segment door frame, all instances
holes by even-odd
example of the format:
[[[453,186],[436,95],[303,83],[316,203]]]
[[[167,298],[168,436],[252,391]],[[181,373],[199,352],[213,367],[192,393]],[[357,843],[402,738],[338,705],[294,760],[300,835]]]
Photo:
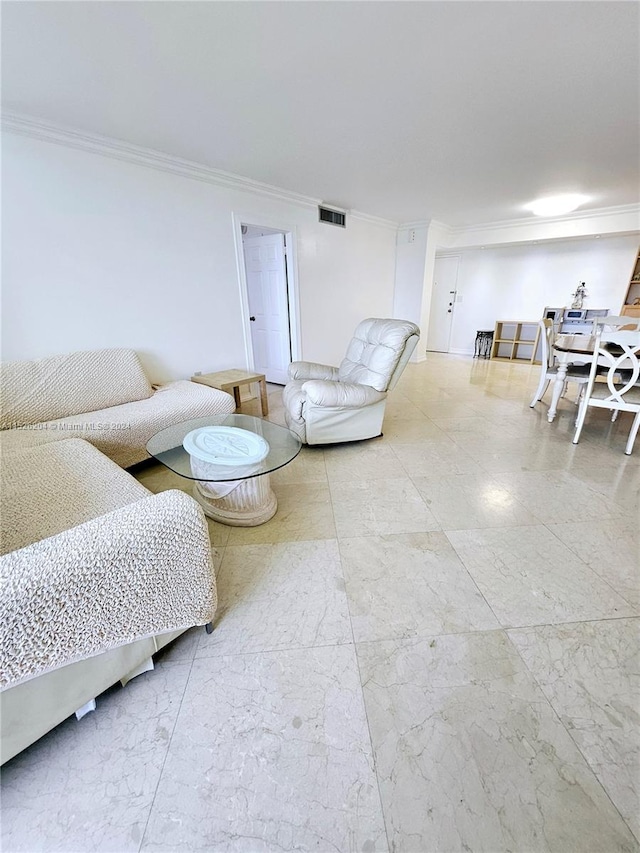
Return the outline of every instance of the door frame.
[[[299,360],[301,356],[301,349],[299,284],[297,254],[297,230],[295,226],[267,216],[252,214],[244,214],[233,212],[232,222],[238,278],[242,324],[247,368],[253,370],[255,366],[251,334],[248,289],[241,226],[245,225],[258,228],[262,227],[276,230],[284,233],[286,240],[286,261],[289,316],[289,331],[291,346],[292,360]]]
[[[427,352],[451,352],[450,344],[456,317],[455,305],[457,301],[458,291],[458,282],[460,269],[460,265],[462,258],[462,252],[454,250],[448,250],[438,251],[437,249],[434,259],[434,264],[433,281],[435,284],[435,265],[438,260],[446,258],[454,258],[458,259],[458,265],[456,271],[456,286],[451,320],[447,342],[447,347],[446,351],[436,350],[429,349],[428,333],[429,331],[427,328]],[[431,311],[433,304],[434,291],[432,286],[430,308],[430,319],[431,317]]]

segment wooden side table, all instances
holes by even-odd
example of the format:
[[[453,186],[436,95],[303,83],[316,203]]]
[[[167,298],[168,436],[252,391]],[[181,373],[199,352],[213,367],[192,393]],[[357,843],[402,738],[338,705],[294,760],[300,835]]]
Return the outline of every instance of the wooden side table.
[[[191,381],[227,392],[232,392],[237,409],[241,404],[239,387],[246,384],[259,383],[262,414],[264,416],[268,415],[268,402],[265,375],[247,372],[239,369],[230,369],[223,371],[191,376]]]

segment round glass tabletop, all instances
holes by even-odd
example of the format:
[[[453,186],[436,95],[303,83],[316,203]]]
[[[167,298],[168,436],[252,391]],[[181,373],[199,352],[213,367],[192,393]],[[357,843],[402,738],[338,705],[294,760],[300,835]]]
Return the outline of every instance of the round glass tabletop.
[[[209,482],[234,481],[269,473],[291,462],[300,453],[301,443],[297,436],[286,428],[256,417],[239,414],[231,414],[189,420],[171,426],[155,434],[146,445],[148,453],[175,473],[188,479]],[[244,466],[236,466],[231,470],[229,465],[208,463],[205,468],[198,464],[198,477],[193,474],[191,455],[183,446],[183,441],[188,434],[204,427],[229,427],[247,431],[267,442],[269,449],[267,455],[257,463]]]

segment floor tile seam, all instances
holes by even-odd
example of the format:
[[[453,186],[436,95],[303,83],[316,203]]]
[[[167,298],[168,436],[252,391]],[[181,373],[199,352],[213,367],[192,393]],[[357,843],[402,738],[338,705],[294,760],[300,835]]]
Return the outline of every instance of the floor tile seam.
[[[148,811],[147,817],[144,828],[141,834],[140,842],[137,849],[137,853],[141,853],[142,849],[144,845],[150,820],[163,776],[166,764],[175,732],[182,709],[185,697],[190,680],[195,657],[189,662],[189,671],[184,686],[169,738],[168,739],[163,761],[160,770],[152,799]]]
[[[612,487],[604,483],[601,490],[592,485],[577,474],[571,474],[576,477],[581,483],[595,491],[598,496],[616,505],[617,514],[609,516],[612,518],[625,517],[631,517],[636,518],[638,513],[635,506],[631,509],[626,509],[630,501],[621,502],[609,497]]]
[[[231,548],[261,548],[267,545],[274,547],[278,545],[295,545],[304,542],[333,542],[337,541],[338,536],[315,536],[308,539],[301,539],[297,537],[294,539],[277,539],[272,542],[267,541],[259,542],[235,542],[230,545],[225,545],[225,551]]]
[[[346,483],[350,484],[359,483],[377,483],[389,481],[394,481],[411,479],[411,477],[408,473],[404,473],[399,475],[380,477],[377,476],[372,478],[367,476],[359,478],[354,477],[343,480],[336,480],[332,482],[329,482],[329,489],[331,493],[332,487],[342,486]]]
[[[495,530],[505,530],[523,527],[542,526],[543,522],[534,516],[535,520],[528,522],[519,521],[518,524],[490,524],[481,526],[467,527],[446,527],[440,522],[442,528],[442,532],[452,532],[450,533]]]
[[[441,633],[431,632],[419,633],[408,635],[379,637],[368,639],[357,639],[354,641],[356,646],[371,643],[380,643],[393,642],[391,643],[421,641],[432,639],[438,639],[447,637],[470,636],[489,634],[503,631],[510,630],[499,624],[491,628],[475,629],[471,629],[456,631],[448,631]]]
[[[428,425],[434,427],[440,435],[434,440],[439,440],[443,437],[450,438],[450,437],[446,430],[445,430],[437,424],[433,418],[426,414],[423,414],[424,419]]]
[[[388,850],[391,851],[392,847],[386,816],[384,802],[382,795],[381,782],[378,771],[378,762],[372,733],[368,707],[366,702],[362,671],[356,643],[354,635],[353,646],[353,651],[357,670],[361,701],[364,711],[371,754],[372,767],[377,787],[380,809]],[[347,595],[347,603],[352,629],[352,637],[353,635],[353,626],[349,601]]]
[[[432,516],[438,525],[437,530],[423,532],[440,532],[441,528],[440,522],[436,519],[419,490],[409,475],[405,473],[405,476],[401,477],[377,478],[373,481],[363,480],[358,480],[358,482],[382,482],[388,480],[408,480],[416,491],[419,499],[428,513]],[[344,536],[339,533],[339,527],[335,515],[335,506],[348,502],[339,500],[334,503],[334,498],[329,485],[330,496],[330,500],[336,533],[337,540],[348,538],[354,538],[353,535]],[[370,536],[376,536],[381,534],[374,532],[357,535]],[[342,481],[346,483],[351,481]]]
[[[225,651],[218,654],[198,655],[197,652],[191,663],[198,661],[211,660],[224,658],[249,657],[265,654],[276,654],[303,651],[309,651],[317,649],[333,648],[352,645],[354,644],[353,640],[345,640],[336,642],[327,642],[309,645],[304,645],[290,646],[278,648],[269,648],[239,651]]]
[[[584,619],[573,619],[556,622],[543,622],[530,624],[516,625],[507,625],[501,626],[507,631],[521,631],[532,630],[540,628],[557,628],[574,626],[585,624],[596,624],[602,622],[607,622],[630,621],[640,620],[640,613],[638,614],[623,616],[609,616],[595,617]]]
[[[604,493],[595,488],[592,484],[583,480],[577,475],[568,470],[564,470],[560,473],[563,473],[574,479],[579,481],[583,485],[595,496],[600,498],[607,497]]]
[[[351,603],[346,586],[346,577],[342,560],[343,560],[342,551],[338,540],[338,548],[340,559],[343,578],[345,582],[345,597],[351,633],[353,651],[358,677],[358,683],[360,691],[360,698],[364,712],[367,731],[373,771],[376,782],[376,786],[378,793],[380,812],[384,829],[388,850],[392,850],[391,846],[380,782],[378,773],[377,760],[371,728],[368,709],[365,698],[361,667],[356,644]]]
[[[225,546],[212,545],[212,549],[215,549],[219,554],[218,568],[216,572],[215,563],[214,566],[214,575],[216,583],[216,609],[218,605],[217,585],[218,577],[222,568],[227,548],[227,544],[223,545]]]
[[[502,628],[503,627],[501,621],[486,597],[480,588],[475,578],[466,563],[458,552],[445,530],[443,533],[464,569],[474,586],[496,620],[497,624]]]
[[[430,632],[405,636],[391,636],[382,638],[362,639],[357,639],[353,642],[356,647],[360,645],[388,642],[399,643],[437,639],[448,637],[460,637],[482,635],[501,632],[506,633],[513,631],[527,631],[542,628],[549,628],[553,629],[588,624],[596,624],[601,622],[634,621],[640,621],[640,616],[627,616],[625,617],[608,617],[585,620],[573,620],[568,622],[554,623],[539,623],[527,625],[512,626],[499,624],[494,628],[474,629],[439,633]]]
[[[637,605],[631,602],[620,592],[614,588],[607,578],[604,577],[583,560],[573,548],[562,540],[555,531],[551,529],[550,524],[557,524],[557,522],[543,522],[543,526],[547,529],[550,534],[573,554],[586,568],[590,572],[609,587],[615,595],[619,596],[630,607],[636,611]]]
[[[487,472],[488,479],[505,490],[506,493],[516,502],[523,512],[532,516],[536,521],[511,525],[487,525],[469,528],[445,528],[442,522],[436,517],[436,519],[439,523],[443,532],[447,529],[453,532],[456,530],[468,530],[499,529],[505,527],[509,527],[530,526],[538,524],[544,524],[544,522],[540,519],[522,503],[514,492],[502,486],[492,473]],[[413,475],[420,479],[425,479],[425,475]],[[465,477],[469,475],[461,474],[453,476],[457,477]],[[414,481],[414,486],[420,491],[418,486]],[[409,475],[413,483],[414,477]],[[431,511],[435,517],[435,512]]]
[[[340,566],[344,587],[344,595],[347,608],[347,611],[352,642],[355,649],[355,634],[353,624],[353,619],[349,597],[347,590],[347,580],[343,560],[343,555],[340,546],[340,542],[338,539],[337,544],[338,553],[340,561]]]
[[[640,840],[633,831],[615,803],[604,784],[599,777],[596,771],[578,743],[574,737],[570,728],[564,722],[552,699],[548,696],[543,686],[527,663],[519,648],[508,635],[508,630],[505,630],[508,641],[511,645],[522,662],[525,668],[547,702],[557,720],[569,737],[585,764],[587,769],[591,774],[618,816],[633,838],[640,842]]]
[[[392,454],[395,456],[397,463],[402,471],[404,472],[405,476],[409,478],[416,489],[418,489],[414,482],[410,472],[403,464],[401,460],[399,455],[396,450],[396,446],[391,442],[387,445],[390,449]],[[397,447],[409,446],[409,443],[405,444],[397,443]],[[416,446],[420,446],[421,442],[414,442],[413,444]]]
[[[438,527],[431,530],[412,531],[397,533],[382,533],[374,531],[361,532],[354,535],[352,532],[345,535],[338,533],[336,538],[337,538],[338,543],[345,540],[350,539],[369,538],[383,536],[407,536],[443,532],[438,525]]]
[[[334,501],[331,486],[331,482],[326,464],[326,455],[325,458],[325,471],[327,478],[327,488],[329,499],[329,504],[331,508],[331,516],[336,540],[337,544],[339,542],[338,531]],[[340,563],[343,579],[344,581],[344,572],[342,566],[342,561],[340,557]],[[338,546],[338,553],[340,553],[339,548],[339,543]]]
[[[495,612],[493,608],[480,588],[473,574],[449,537],[447,531],[442,531],[447,538],[456,555],[462,564],[480,594],[495,617],[499,625],[506,630],[511,629],[515,630],[517,626],[505,625]],[[594,617],[589,619],[579,620],[574,619],[566,621],[549,623],[535,623],[534,625],[518,626],[522,628],[548,625],[553,625],[570,624],[582,622],[591,622],[604,621],[605,619],[634,618],[635,614],[626,616]],[[479,528],[482,530],[508,530],[512,531],[522,527],[532,526],[530,525],[521,525],[507,528]],[[633,610],[637,610],[636,606],[631,604],[607,582],[613,593],[623,599],[628,606]],[[596,577],[600,578],[582,559],[576,556],[589,572],[593,573]],[[467,531],[448,531],[451,532],[469,532]],[[547,529],[546,525],[541,525]]]

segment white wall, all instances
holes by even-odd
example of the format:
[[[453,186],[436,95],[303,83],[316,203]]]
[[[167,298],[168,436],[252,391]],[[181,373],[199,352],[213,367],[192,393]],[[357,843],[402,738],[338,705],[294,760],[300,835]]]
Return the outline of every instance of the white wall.
[[[458,278],[458,294],[463,300],[456,304],[450,346],[452,352],[473,352],[476,330],[493,329],[496,320],[504,319],[527,320],[539,319],[545,306],[561,307],[570,304],[570,295],[581,281],[585,281],[589,294],[585,308],[610,308],[611,313],[618,313],[623,302],[640,239],[639,235],[626,235],[494,248],[462,250]]]
[[[189,376],[196,370],[208,371],[246,364],[232,221],[234,211],[250,223],[296,230],[303,358],[337,364],[356,325],[365,316],[389,316],[393,305],[395,230],[350,216],[345,230],[318,223],[316,208],[236,189],[222,187],[52,143],[7,133],[3,135],[3,359],[33,358],[78,349],[125,346],[137,349],[154,382]]]
[[[422,307],[427,241],[427,226],[412,227],[408,226],[398,229],[396,245],[395,290],[394,294],[393,316],[400,319],[406,319],[420,325]]]

